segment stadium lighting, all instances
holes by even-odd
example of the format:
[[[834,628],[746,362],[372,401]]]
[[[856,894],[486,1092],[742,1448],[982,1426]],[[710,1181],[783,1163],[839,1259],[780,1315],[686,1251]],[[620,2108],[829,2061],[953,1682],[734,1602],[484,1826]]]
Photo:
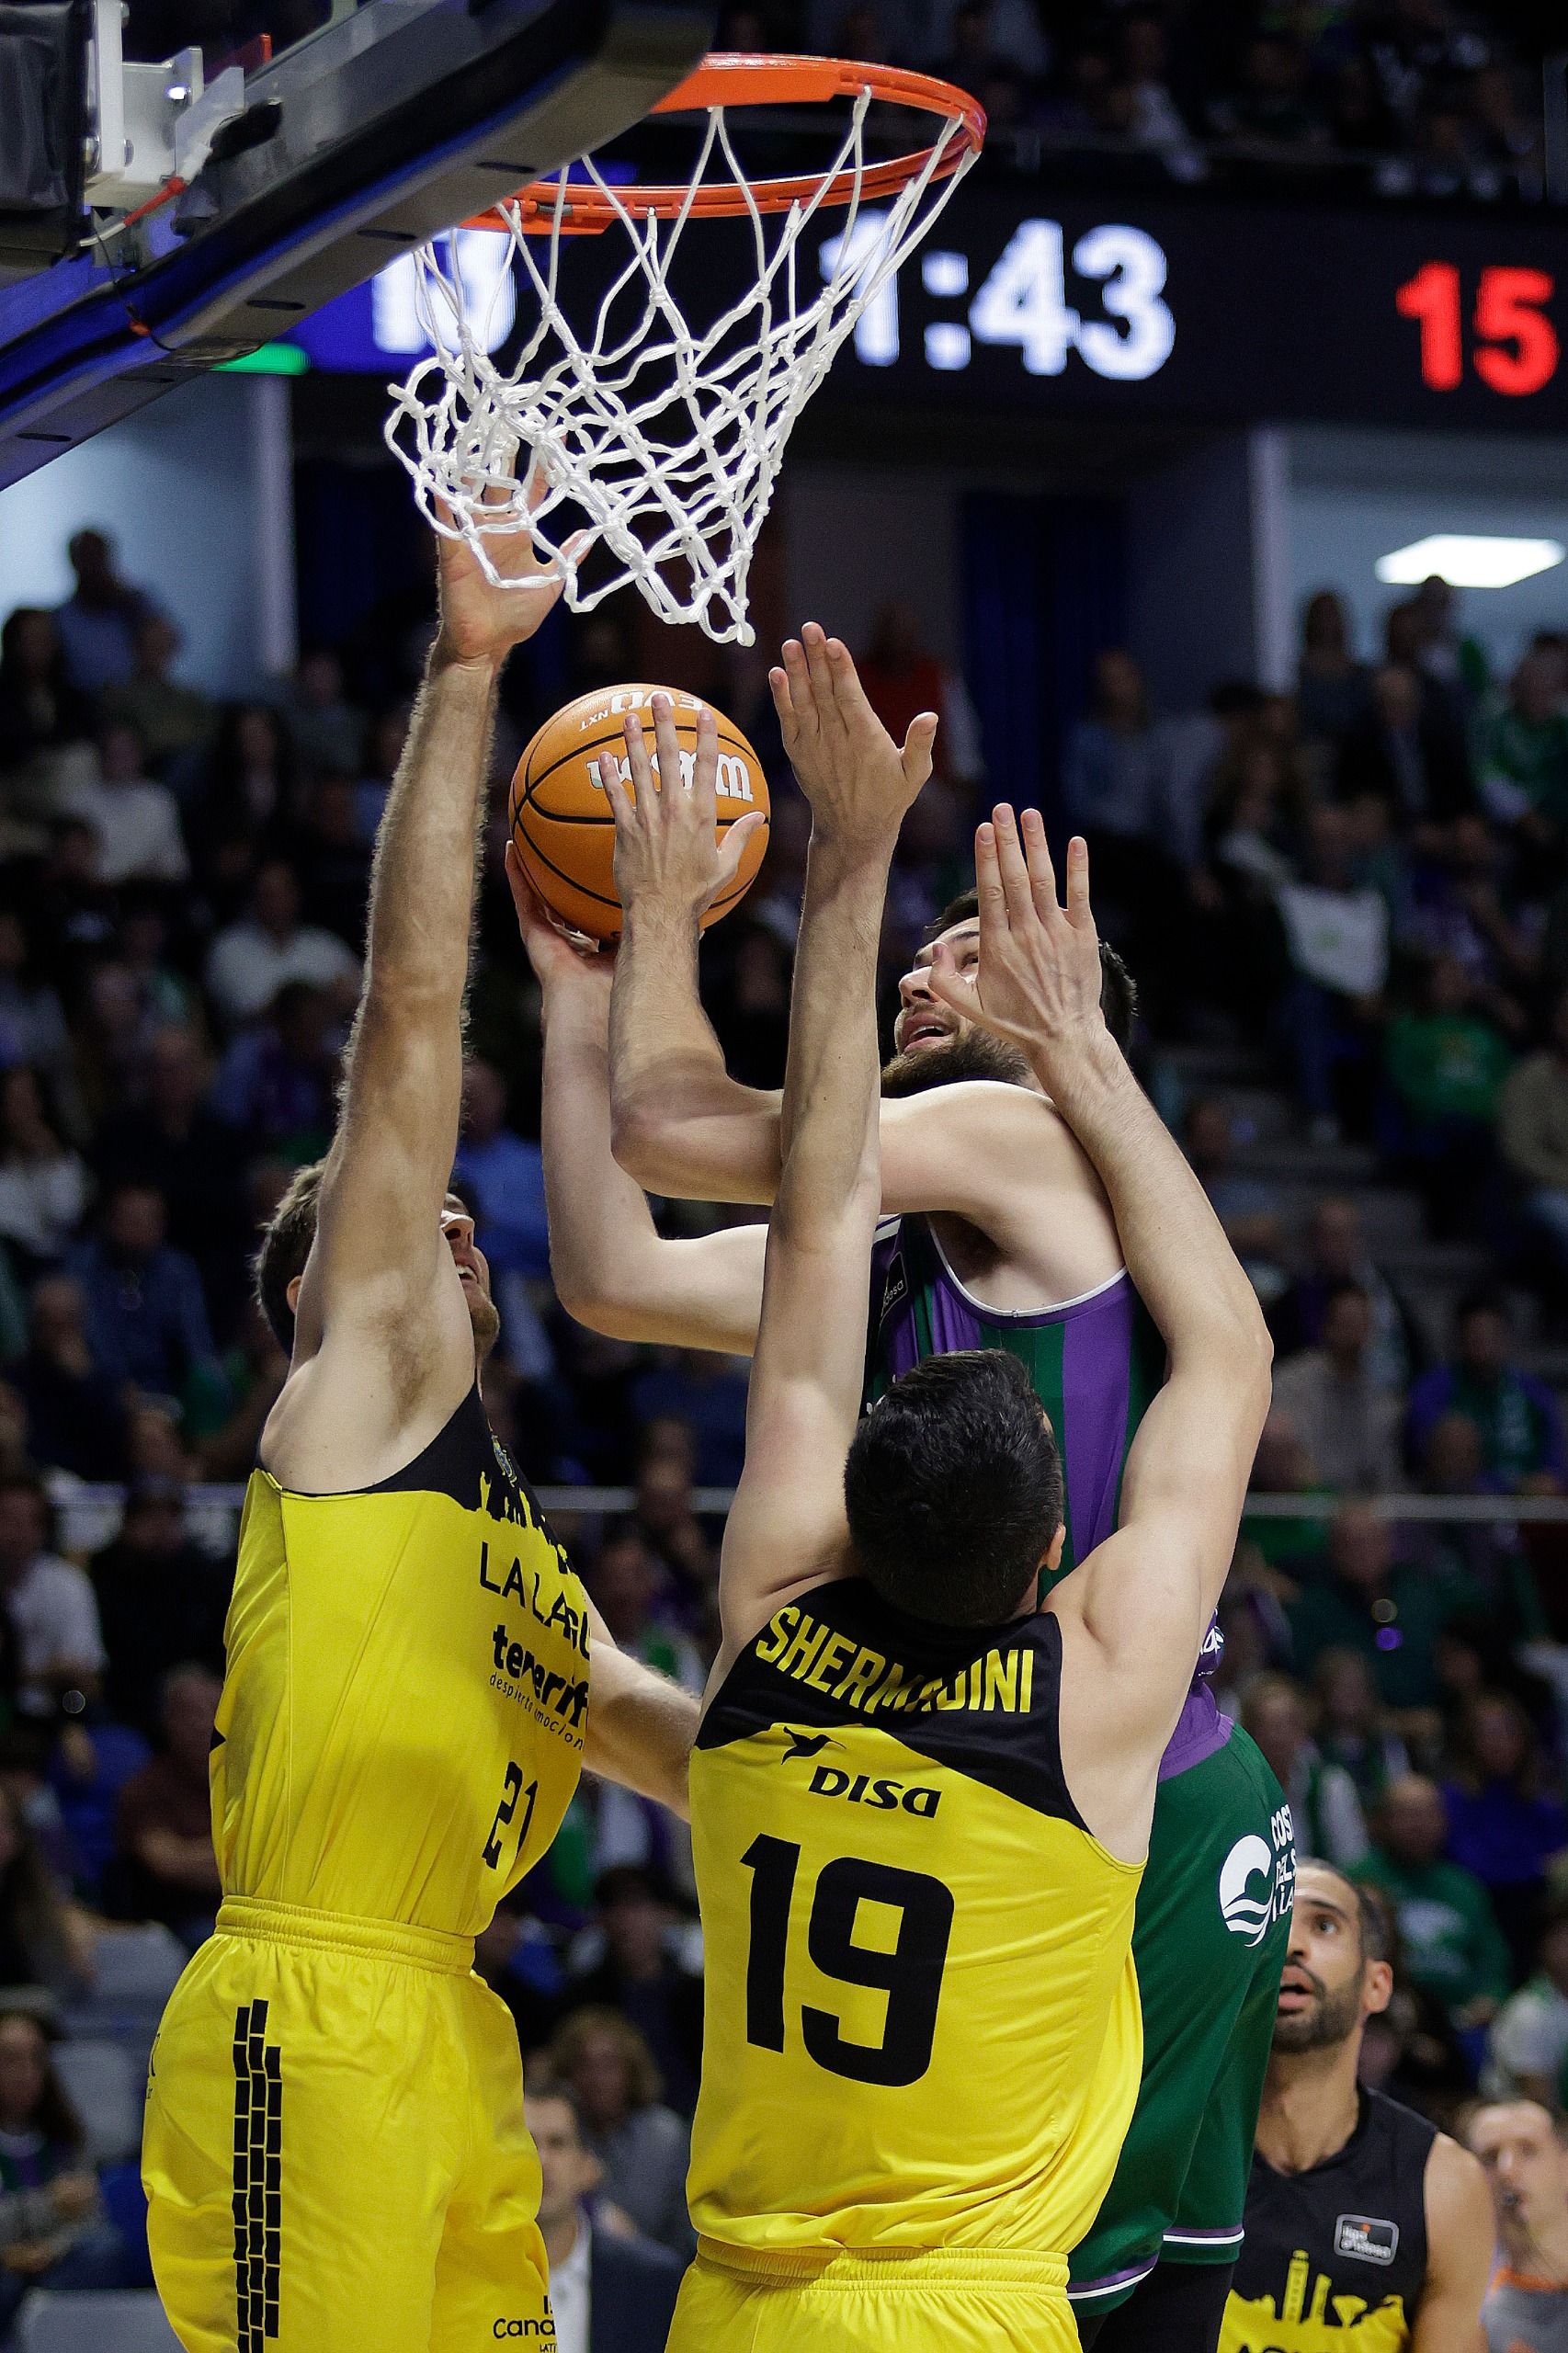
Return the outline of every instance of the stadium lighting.
[[[1435,574],[1458,588],[1504,588],[1563,563],[1564,546],[1553,540],[1452,533],[1433,535],[1378,558],[1374,569],[1380,582],[1415,586]]]

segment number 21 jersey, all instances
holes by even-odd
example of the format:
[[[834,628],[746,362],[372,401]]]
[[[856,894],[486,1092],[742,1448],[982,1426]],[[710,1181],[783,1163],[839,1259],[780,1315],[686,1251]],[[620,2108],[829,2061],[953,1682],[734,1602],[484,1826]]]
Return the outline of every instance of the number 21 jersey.
[[[1062,1768],[1058,1717],[1062,1631],[1050,1612],[992,1628],[947,1628],[904,1616],[858,1579],[824,1584],[781,1608],[736,1661],[708,1708],[691,1762],[692,1826],[707,1955],[704,2063],[689,2183],[693,2221],[705,2240],[797,2271],[802,2256],[948,2246],[1064,2254],[1090,2224],[1110,2179],[1138,2090],[1142,2042],[1130,1943],[1141,1869],[1109,1856],[1079,1818]]]

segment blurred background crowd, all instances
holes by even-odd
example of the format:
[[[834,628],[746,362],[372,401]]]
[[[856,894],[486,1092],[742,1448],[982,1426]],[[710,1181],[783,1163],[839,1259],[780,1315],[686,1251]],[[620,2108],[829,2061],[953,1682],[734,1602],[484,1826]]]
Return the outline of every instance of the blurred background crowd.
[[[1373,641],[1329,581],[1305,605],[1290,691],[1241,677],[1158,707],[1132,655],[1106,642],[1066,705],[1043,795],[1050,824],[1088,834],[1098,917],[1142,984],[1139,1071],[1183,1142],[1264,1301],[1278,1347],[1276,1394],[1224,1609],[1221,1688],[1290,1792],[1300,1842],[1381,1890],[1399,1934],[1396,2002],[1368,2031],[1368,2073],[1440,2120],[1476,2090],[1568,2099],[1568,611],[1502,664],[1469,631],[1463,600],[1435,580],[1388,599]],[[300,593],[312,643],[253,700],[222,699],[183,653],[154,559],[91,528],[72,538],[68,599],[0,616],[0,2343],[28,2281],[82,2287],[146,2279],[135,2157],[142,2075],[164,1998],[217,1905],[206,1780],[240,1490],[285,1367],[249,1297],[248,1254],[292,1170],[324,1151],[358,977],[372,846],[429,636],[430,597],[403,580],[335,637],[321,536],[303,531]],[[715,699],[756,744],[775,790],[772,847],[756,888],[704,946],[704,997],[736,1077],[779,1083],[807,828],[767,699],[766,649],[692,652],[619,600],[579,620],[559,612],[508,670],[494,758],[458,1179],[475,1210],[504,1318],[485,1396],[497,1428],[537,1485],[583,1492],[555,1515],[617,1640],[698,1690],[712,1654],[722,1499],[742,1459],[745,1366],[695,1351],[634,1349],[573,1324],[551,1291],[539,1145],[539,1010],[500,868],[507,779],[531,730],[573,694],[665,671]],[[1025,0],[835,5],[729,10],[725,44],[822,48],[936,68],[977,91],[1003,131],[985,169],[1059,168],[1074,149],[1182,181],[1342,172],[1363,192],[1530,200],[1541,192],[1541,10],[1463,8],[1445,0],[1270,0],[1037,8]],[[606,2226],[684,2255],[683,2170],[700,2048],[701,1956],[685,1834],[631,1796],[585,1783],[549,1858],[481,1939],[480,1964],[515,2013],[531,2078],[574,2095],[538,2125],[562,2228],[585,2194]],[[938,772],[906,828],[883,941],[882,1019],[931,917],[968,881],[970,825],[1011,769],[958,675],[894,600],[852,649],[889,727],[939,710]],[[131,40],[148,55],[199,36],[210,63],[260,31],[297,39],[325,9],[132,0]],[[696,1232],[732,1214],[719,1205],[659,1204],[665,1231]]]
[[[1562,45],[1547,0],[1474,6],[1449,0],[780,0],[724,9],[715,47],[737,51],[793,51],[913,67],[944,75],[980,98],[992,125],[984,169],[994,174],[1035,168],[1048,153],[1054,174],[1073,156],[1115,156],[1125,175],[1233,185],[1262,168],[1273,185],[1293,171],[1317,190],[1335,184],[1360,195],[1539,200],[1543,189],[1541,55]],[[196,38],[204,45],[209,69],[262,32],[279,49],[327,20],[329,0],[131,0],[127,53],[159,58]]]

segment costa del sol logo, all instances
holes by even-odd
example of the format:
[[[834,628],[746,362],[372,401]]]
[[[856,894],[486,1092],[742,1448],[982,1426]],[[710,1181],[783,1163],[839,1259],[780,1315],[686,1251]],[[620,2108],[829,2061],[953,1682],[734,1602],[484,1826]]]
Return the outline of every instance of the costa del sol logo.
[[[1289,1805],[1281,1804],[1270,1818],[1269,1839],[1255,1833],[1243,1836],[1231,1848],[1218,1874],[1218,1901],[1228,1929],[1253,1946],[1259,1945],[1274,1922],[1287,1918],[1293,1904],[1295,1864],[1293,1831]]]

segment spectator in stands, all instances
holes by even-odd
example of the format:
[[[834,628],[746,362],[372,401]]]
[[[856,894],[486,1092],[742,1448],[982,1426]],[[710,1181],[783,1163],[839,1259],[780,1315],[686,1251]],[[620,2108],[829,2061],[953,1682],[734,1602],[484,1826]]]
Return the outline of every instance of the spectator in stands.
[[[562,2024],[551,2042],[549,2055],[551,2075],[568,2086],[576,2099],[587,2146],[601,2166],[604,2191],[647,2236],[684,2256],[692,2244],[685,2200],[685,2177],[689,2156],[689,2128],[683,2119],[661,2103],[660,2075],[643,2036],[616,2010],[592,2007],[578,2010]]]
[[[1317,1711],[1316,1742],[1324,1757],[1347,1772],[1364,1810],[1377,1802],[1392,1780],[1409,1771],[1411,1763],[1403,1741],[1387,1728],[1382,1706],[1368,1655],[1358,1651],[1335,1648],[1319,1654],[1312,1677],[1312,1691]]]
[[[1437,1232],[1448,1234],[1471,1222],[1495,1160],[1494,1131],[1500,1097],[1514,1060],[1506,1041],[1477,1003],[1477,990],[1459,960],[1446,955],[1433,959],[1423,976],[1418,1005],[1395,1016],[1384,1034],[1384,1064],[1391,1092],[1389,1142],[1397,1162],[1407,1165],[1427,1199]]]
[[[1443,1414],[1460,1413],[1474,1422],[1480,1432],[1486,1471],[1505,1492],[1515,1493],[1544,1477],[1559,1484],[1568,1473],[1568,1461],[1560,1410],[1550,1390],[1510,1360],[1510,1332],[1506,1308],[1489,1293],[1471,1293],[1460,1302],[1455,1320],[1455,1362],[1436,1368],[1417,1382],[1411,1395],[1408,1427],[1410,1448],[1418,1456],[1424,1452],[1431,1427]]]
[[[1161,1029],[1175,1021],[1187,986],[1178,918],[1185,870],[1196,861],[1199,826],[1198,808],[1176,806],[1167,735],[1154,722],[1143,675],[1130,652],[1114,648],[1099,654],[1093,667],[1089,713],[1071,729],[1062,756],[1063,818],[1089,842],[1097,907],[1106,910],[1101,923],[1138,974],[1148,1017]]]
[[[358,987],[359,961],[336,935],[301,922],[300,887],[292,867],[274,858],[256,870],[247,916],[219,932],[207,962],[207,988],[222,1020],[230,1028],[253,1019],[271,1004],[286,983],[303,982],[323,988],[351,992]]]
[[[1367,667],[1354,654],[1345,599],[1327,588],[1314,593],[1304,608],[1296,692],[1302,735],[1335,743],[1350,735],[1369,714],[1369,694]]]
[[[1407,1707],[1432,1706],[1437,1696],[1436,1645],[1443,1628],[1467,1609],[1480,1606],[1483,1597],[1460,1576],[1440,1579],[1395,1558],[1391,1528],[1366,1504],[1346,1502],[1335,1513],[1329,1530],[1329,1579],[1304,1583],[1288,1610],[1296,1672],[1310,1678],[1326,1649],[1352,1649],[1369,1660],[1386,1705]]]
[[[76,582],[72,597],[53,614],[70,676],[76,688],[93,697],[127,685],[134,673],[137,632],[156,608],[149,595],[121,580],[116,569],[114,543],[103,531],[91,528],[79,530],[68,541],[67,553]]]
[[[364,950],[370,871],[370,851],[359,832],[353,784],[347,778],[328,775],[310,786],[290,850],[301,881],[302,912],[307,925],[319,926],[337,937],[356,956]]]
[[[40,757],[90,740],[95,716],[92,702],[71,680],[55,617],[40,608],[17,607],[0,628],[0,770],[18,770]]]
[[[601,1874],[595,1891],[595,1904],[604,1940],[604,1955],[591,1970],[569,1978],[565,1998],[570,2006],[608,2007],[626,2018],[642,2034],[662,2078],[665,2093],[672,2106],[689,2115],[695,2104],[701,2053],[702,1980],[684,1966],[674,1945],[676,1916],[667,1891],[651,1871],[634,1865],[619,1865]]]
[[[1242,1721],[1286,1791],[1300,1851],[1326,1860],[1341,1870],[1364,1858],[1369,1848],[1367,1830],[1355,1784],[1343,1768],[1326,1760],[1311,1735],[1307,1708],[1300,1687],[1286,1675],[1266,1674],[1256,1677],[1246,1688]]]
[[[1504,1160],[1521,1188],[1528,1215],[1546,1238],[1563,1272],[1568,1275],[1568,992],[1558,995],[1552,1007],[1547,1045],[1517,1064],[1503,1087],[1499,1108],[1499,1140]]]
[[[160,1723],[160,1697],[173,1670],[184,1662],[197,1662],[221,1676],[223,1659],[223,1624],[232,1577],[188,1538],[184,1488],[167,1478],[145,1477],[128,1490],[119,1530],[112,1541],[95,1555],[90,1568],[108,1662],[103,1686],[107,1704],[121,1721],[155,1738]]]
[[[97,1237],[79,1247],[72,1265],[86,1301],[88,1338],[96,1362],[112,1378],[156,1396],[178,1400],[194,1376],[221,1390],[222,1383],[197,1267],[186,1252],[167,1241],[167,1212],[163,1195],[152,1186],[121,1179],[106,1197]]]
[[[46,1490],[36,1471],[13,1471],[0,1477],[0,1592],[17,1638],[20,1677],[18,1699],[24,1713],[45,1718],[53,1713],[62,1694],[72,1689],[93,1695],[106,1661],[93,1586],[84,1571],[52,1551],[52,1516]]]
[[[1490,2097],[1533,2099],[1553,2109],[1561,2103],[1564,2064],[1568,2063],[1568,1904],[1560,1898],[1548,1912],[1539,1936],[1534,1973],[1504,2005],[1490,2029],[1483,2087]]]
[[[1235,1171],[1236,1124],[1230,1107],[1220,1097],[1201,1097],[1188,1104],[1181,1136],[1185,1153],[1232,1245],[1267,1306],[1285,1288],[1284,1250],[1278,1188],[1265,1180]]]
[[[144,619],[135,633],[133,669],[126,684],[107,690],[103,702],[108,716],[133,729],[150,775],[164,779],[176,761],[199,751],[211,736],[215,717],[212,702],[204,692],[177,681],[170,675],[180,648],[179,631],[163,616],[154,612]]]
[[[1488,2024],[1510,1989],[1509,1953],[1485,1890],[1472,1873],[1445,1858],[1449,1825],[1443,1794],[1433,1781],[1412,1774],[1392,1784],[1373,1815],[1373,1849],[1350,1875],[1380,1890],[1392,1906],[1399,1927],[1404,1966],[1415,1985],[1437,1994],[1458,2029],[1466,2033]]]
[[[453,1175],[476,1207],[478,1240],[494,1271],[542,1280],[549,1277],[549,1248],[541,1156],[539,1143],[523,1141],[506,1122],[506,1083],[494,1064],[475,1055],[464,1069],[461,1129]]]
[[[1367,713],[1343,738],[1335,782],[1339,799],[1348,802],[1368,795],[1382,801],[1398,829],[1422,829],[1421,839],[1431,840],[1430,828],[1445,824],[1472,806],[1468,772],[1455,731],[1411,664],[1391,661],[1372,672]]]
[[[328,1146],[333,1122],[340,1032],[327,991],[303,980],[282,983],[262,1021],[236,1033],[225,1051],[210,1096],[211,1110],[255,1150],[267,1150],[297,1165],[321,1155]]]
[[[525,2120],[538,2155],[541,2176],[538,2220],[549,2263],[551,2312],[559,2353],[663,2353],[683,2273],[671,2252],[637,2234],[630,2237],[590,2218],[589,2200],[602,2180],[602,2167],[587,2146],[574,2097],[565,2086],[549,2085],[527,2095]]]
[[[1403,1392],[1420,1351],[1419,1335],[1407,1305],[1368,1247],[1359,1203],[1349,1196],[1329,1194],[1313,1201],[1305,1233],[1306,1264],[1267,1311],[1269,1324],[1280,1363],[1305,1349],[1322,1347],[1326,1310],[1331,1298],[1348,1285],[1359,1290],[1369,1303],[1372,1327],[1365,1359],[1368,1377],[1380,1391]]]
[[[1487,2353],[1559,2353],[1568,2325],[1568,2131],[1557,2104],[1511,2103],[1487,2105],[1469,2115],[1463,2137],[1486,2169],[1493,2191],[1501,2260],[1483,2306],[1482,2322]]]
[[[235,885],[244,890],[253,860],[263,845],[277,844],[292,814],[296,769],[291,747],[277,712],[263,703],[231,703],[222,709],[210,748],[190,787],[189,840],[198,870],[225,911],[233,905]]]
[[[85,1916],[71,1900],[44,1860],[35,1835],[25,1823],[14,1795],[0,1789],[0,1986],[38,1987],[63,2000],[80,1992],[90,1978],[93,1932]]]
[[[162,1920],[193,1950],[211,1931],[222,1886],[212,1842],[209,1763],[222,1682],[207,1668],[194,1662],[175,1667],[165,1678],[161,1694],[163,1751],[123,1787],[119,1804],[119,1843],[128,1868],[127,1890],[131,1915]]]
[[[367,715],[347,699],[340,659],[333,650],[318,647],[302,653],[282,704],[282,717],[299,763],[316,776],[334,775],[351,779],[358,774],[364,745]]]
[[[687,1431],[682,1449],[667,1444],[645,1450],[638,1469],[634,1518],[638,1530],[657,1559],[672,1572],[679,1608],[690,1623],[699,1624],[717,1583],[716,1549],[692,1506],[694,1449]]]
[[[1505,699],[1494,700],[1484,711],[1479,731],[1478,783],[1483,804],[1497,823],[1517,828],[1524,838],[1538,846],[1558,843],[1568,827],[1568,712],[1563,708],[1568,672],[1561,639],[1538,639],[1516,667]]]
[[[36,1284],[30,1297],[28,1352],[15,1370],[14,1380],[26,1405],[37,1461],[89,1481],[119,1477],[124,1469],[124,1418],[119,1387],[95,1362],[85,1331],[85,1302],[80,1283],[67,1275],[50,1275]]]
[[[1120,21],[1118,60],[1119,85],[1128,109],[1126,133],[1131,145],[1157,153],[1174,177],[1188,180],[1204,176],[1203,156],[1171,88],[1168,32],[1157,11],[1142,7],[1126,15]]]
[[[660,1604],[668,1600],[671,1580],[634,1523],[627,1520],[608,1530],[587,1579],[591,1595],[617,1647],[694,1690],[701,1691],[707,1671],[690,1637],[656,1612]]]
[[[80,1155],[62,1140],[58,1117],[48,1101],[39,1073],[20,1063],[0,1074],[0,1239],[10,1245],[15,1262],[27,1273],[58,1263],[85,1211],[88,1196],[88,1174]]]
[[[1336,1139],[1349,1079],[1364,1093],[1389,965],[1389,914],[1382,894],[1357,878],[1355,825],[1345,809],[1321,805],[1311,812],[1305,877],[1283,885],[1277,895],[1294,978],[1279,1009],[1282,1036],[1315,1142]]]
[[[363,773],[354,790],[358,826],[367,847],[372,844],[405,745],[412,710],[406,701],[400,701],[381,710],[369,723]]]
[[[105,2212],[97,2180],[86,2154],[86,2132],[52,2064],[46,2031],[35,2017],[14,2009],[0,2015],[0,2335],[6,2336],[25,2297],[35,2287],[56,2293],[111,2290],[132,2285],[135,2278],[130,2247]]]
[[[71,1069],[71,1044],[59,993],[43,977],[23,917],[15,908],[0,908],[0,1064],[27,1063],[43,1072],[56,1083],[67,1078]]]
[[[696,1439],[695,1477],[701,1485],[733,1486],[738,1482],[744,1456],[747,1385],[745,1362],[710,1350],[684,1348],[659,1352],[656,1360],[633,1382],[632,1405],[641,1424],[672,1417],[684,1424]]]
[[[103,1123],[95,1157],[101,1181],[111,1189],[127,1183],[156,1189],[163,1199],[170,1229],[197,1265],[206,1296],[222,1326],[230,1323],[244,1293],[244,1265],[252,1233],[244,1194],[245,1155],[244,1142],[209,1099],[212,1075],[200,1036],[189,1023],[175,1021],[158,1025],[147,1039],[142,1062],[142,1084],[138,1103]],[[319,1091],[313,1091],[311,1105],[312,1115],[284,1132],[318,1133],[324,1110]],[[257,1142],[274,1140],[264,1124],[252,1131]]]
[[[1538,1912],[1551,1862],[1568,1848],[1568,1809],[1549,1790],[1539,1736],[1519,1701],[1511,1694],[1494,1690],[1480,1693],[1467,1701],[1460,1715],[1452,1774],[1443,1786],[1449,1824],[1449,1859],[1471,1870],[1485,1888],[1520,1976],[1527,1968],[1535,1944]]]
[[[1374,1328],[1372,1302],[1358,1285],[1346,1283],[1324,1301],[1321,1345],[1290,1358],[1275,1374],[1274,1393],[1277,1405],[1294,1422],[1322,1477],[1332,1486],[1352,1491],[1386,1492],[1398,1485],[1400,1401],[1377,1381],[1371,1360]]]
[[[98,842],[98,874],[111,887],[134,878],[168,883],[183,881],[190,868],[173,794],[143,773],[143,756],[139,737],[127,722],[107,723],[97,734],[97,774],[72,785],[62,797],[64,808],[92,826]]]
[[[1211,127],[1218,137],[1237,153],[1252,157],[1284,160],[1327,147],[1328,127],[1311,98],[1309,58],[1301,42],[1281,32],[1259,31],[1246,45],[1239,85],[1231,93],[1213,101],[1209,110]]]

